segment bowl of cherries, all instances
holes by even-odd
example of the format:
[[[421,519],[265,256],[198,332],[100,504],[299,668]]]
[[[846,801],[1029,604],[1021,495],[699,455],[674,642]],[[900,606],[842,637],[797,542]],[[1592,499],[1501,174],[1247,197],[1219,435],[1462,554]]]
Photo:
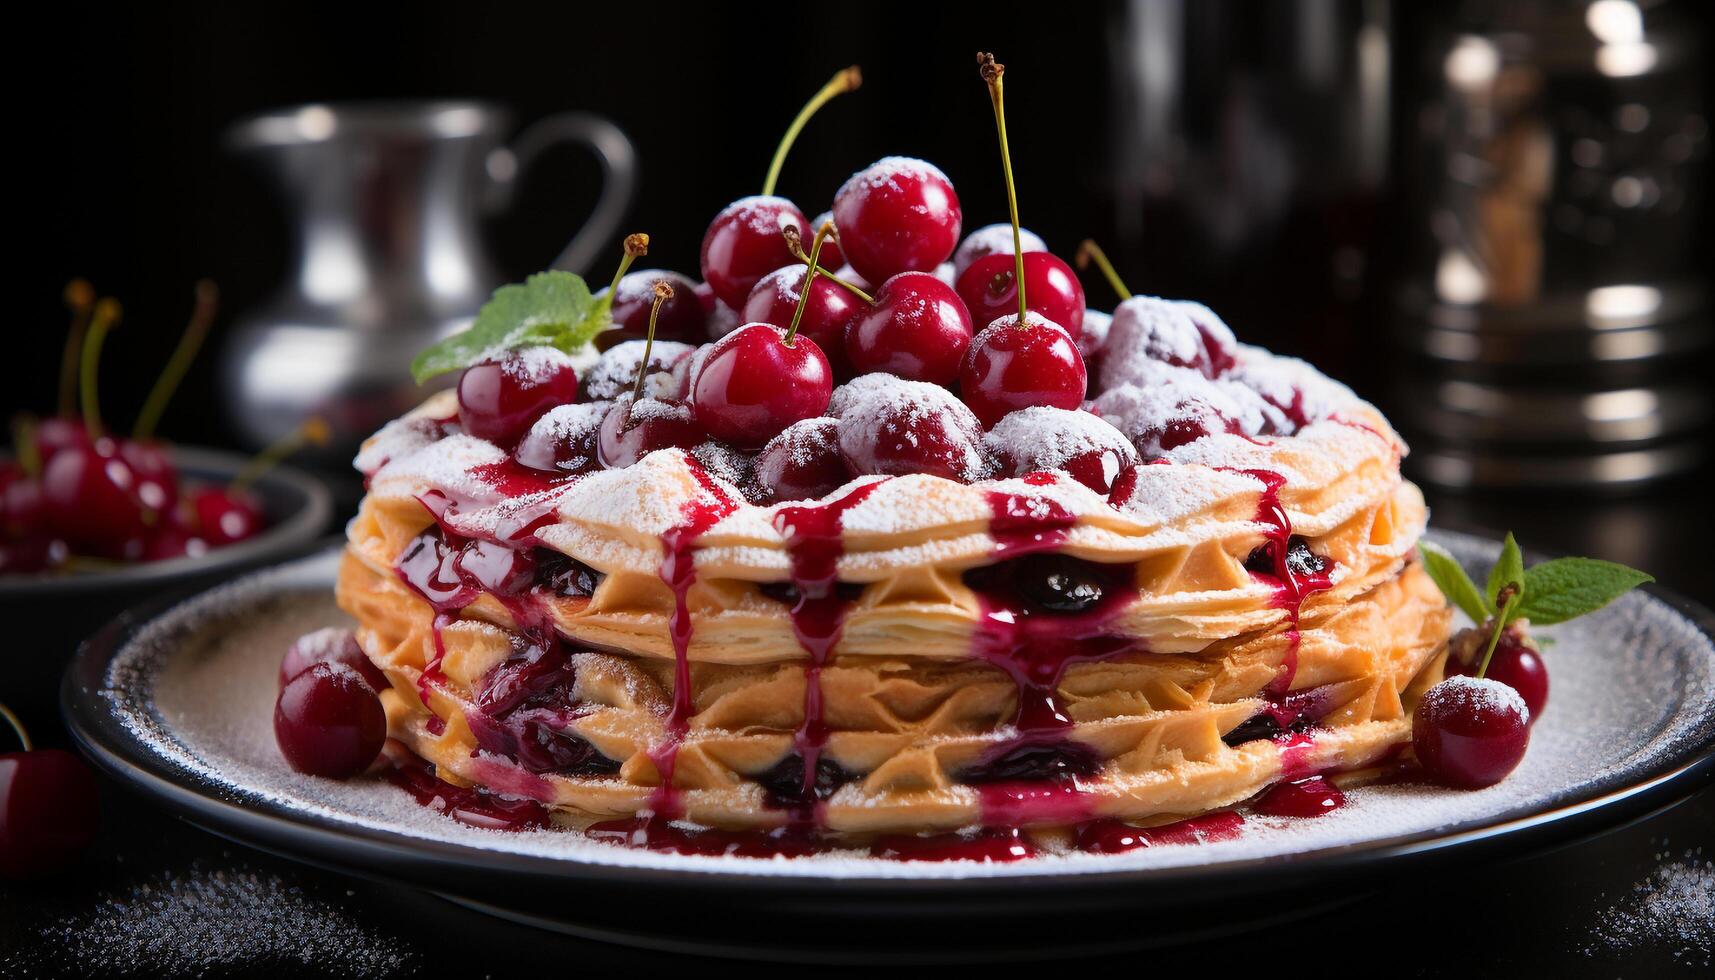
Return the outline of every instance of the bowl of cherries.
[[[102,343],[121,318],[117,301],[97,298],[88,283],[75,280],[66,291],[72,319],[62,363],[59,406],[52,415],[13,417],[10,449],[0,458],[0,602],[10,621],[22,623],[37,642],[4,669],[21,691],[9,698],[25,713],[50,700],[63,653],[108,618],[148,596],[209,584],[238,570],[281,559],[319,539],[333,515],[330,493],[318,480],[278,462],[300,444],[325,438],[326,426],[312,418],[294,435],[253,458],[216,450],[173,445],[155,436],[156,425],[213,321],[216,295],[212,283],[198,283],[195,310],[173,354],[127,435],[110,428],[99,410],[98,373]]]

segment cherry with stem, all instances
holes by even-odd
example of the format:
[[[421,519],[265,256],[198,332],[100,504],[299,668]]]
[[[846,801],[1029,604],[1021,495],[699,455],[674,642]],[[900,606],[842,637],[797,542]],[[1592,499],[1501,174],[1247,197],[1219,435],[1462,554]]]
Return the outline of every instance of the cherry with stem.
[[[151,441],[162,414],[197,354],[212,325],[218,305],[218,289],[211,280],[203,279],[196,282],[194,307],[190,318],[167,364],[149,393],[134,425],[132,439],[140,443]]]
[[[71,280],[65,290],[65,301],[72,315],[62,354],[57,404],[59,416],[68,418],[77,414],[79,373],[81,350],[96,300],[93,286],[86,280],[80,278]]]
[[[660,310],[675,294],[672,285],[664,279],[654,283],[651,313],[645,337],[645,345],[632,391],[620,397],[601,421],[596,439],[597,460],[606,468],[617,468],[631,465],[655,450],[677,447],[688,450],[703,441],[703,434],[697,427],[690,411],[681,404],[673,403],[666,412],[651,412],[634,418],[633,409],[643,397]]]
[[[633,403],[643,398],[643,391],[659,315],[662,305],[674,296],[674,290],[670,284],[663,280],[655,283],[653,287],[653,298],[645,343],[633,389]]]
[[[809,120],[824,105],[839,95],[857,90],[862,84],[862,75],[859,66],[853,65],[839,71],[802,107],[789,126],[772,159],[762,187],[762,196],[772,196],[788,152]]]

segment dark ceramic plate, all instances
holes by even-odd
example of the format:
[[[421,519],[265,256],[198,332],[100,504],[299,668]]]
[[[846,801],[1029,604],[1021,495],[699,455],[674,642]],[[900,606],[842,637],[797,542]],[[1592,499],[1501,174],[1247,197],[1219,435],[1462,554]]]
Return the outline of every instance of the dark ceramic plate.
[[[1362,895],[1367,885],[1423,868],[1515,856],[1613,828],[1676,802],[1715,777],[1715,654],[1709,613],[1661,589],[1631,594],[1600,613],[1556,629],[1548,660],[1555,685],[1523,765],[1502,785],[1474,793],[1403,784],[1354,790],[1347,808],[1317,819],[1252,818],[1237,840],[991,865],[880,862],[853,858],[751,860],[654,854],[599,844],[562,832],[507,834],[469,828],[428,812],[379,778],[334,782],[289,773],[273,748],[270,721],[278,657],[293,635],[342,620],[329,595],[337,551],[269,570],[166,611],[157,608],[111,625],[82,648],[63,685],[64,710],[76,739],[101,767],[145,796],[215,833],[282,855],[353,874],[414,885],[498,915],[560,931],[659,949],[820,961],[1008,958],[1180,942],[1301,916]],[[1487,563],[1496,546],[1479,538],[1437,534],[1462,560]]]

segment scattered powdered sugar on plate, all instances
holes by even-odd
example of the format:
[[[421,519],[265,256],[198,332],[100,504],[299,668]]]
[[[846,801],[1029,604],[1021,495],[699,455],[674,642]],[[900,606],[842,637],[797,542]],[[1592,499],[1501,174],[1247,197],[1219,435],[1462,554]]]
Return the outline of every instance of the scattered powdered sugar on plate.
[[[636,867],[707,873],[887,878],[1014,877],[1228,864],[1492,826],[1625,787],[1676,764],[1715,738],[1715,645],[1689,620],[1659,599],[1633,592],[1597,614],[1542,632],[1556,639],[1547,656],[1555,689],[1520,767],[1504,782],[1483,790],[1458,792],[1415,783],[1353,788],[1346,807],[1311,821],[1251,816],[1239,838],[1190,846],[1160,846],[1122,854],[1049,856],[1008,864],[887,862],[841,853],[799,859],[686,856],[620,848],[553,831],[506,833],[466,827],[431,812],[379,777],[337,782],[293,773],[282,762],[272,739],[271,716],[279,657],[297,635],[344,621],[330,594],[339,554],[330,553],[253,576],[193,600],[144,627],[114,659],[100,695],[143,752],[169,762],[205,794],[322,827],[370,828],[391,834],[581,866]],[[1495,545],[1460,535],[1437,534],[1437,540],[1470,564],[1492,561]]]
[[[1664,862],[1646,879],[1635,884],[1630,892],[1601,913],[1583,953],[1593,956],[1602,953],[1622,954],[1642,946],[1669,947],[1674,957],[1689,966],[1709,968],[1715,945],[1715,861],[1704,858],[1701,847],[1685,852],[1680,859]]]
[[[398,938],[359,924],[359,916],[274,875],[239,863],[228,865],[199,860],[182,874],[167,872],[102,895],[93,909],[47,925],[41,932],[43,953],[51,950],[51,961],[39,965],[55,974],[80,975],[202,976],[229,970],[261,970],[292,966],[357,978],[394,976],[415,965],[416,953]]]

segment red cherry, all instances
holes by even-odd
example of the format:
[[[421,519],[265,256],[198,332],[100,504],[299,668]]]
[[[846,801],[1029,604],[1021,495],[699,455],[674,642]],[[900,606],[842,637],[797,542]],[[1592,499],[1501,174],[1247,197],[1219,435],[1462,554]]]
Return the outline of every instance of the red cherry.
[[[832,371],[827,359],[815,341],[801,335],[788,344],[785,329],[766,323],[750,323],[716,342],[698,364],[692,380],[692,401],[697,421],[708,434],[743,449],[759,447],[792,423],[824,413],[832,391]]]
[[[1537,650],[1524,643],[1510,627],[1499,639],[1485,676],[1506,685],[1520,694],[1528,709],[1532,726],[1537,721],[1546,705],[1549,687],[1548,672]],[[1445,671],[1448,676],[1474,676],[1482,660],[1483,646],[1476,646],[1474,657],[1469,662],[1451,654],[1447,659]]]
[[[312,775],[341,779],[360,774],[375,760],[385,740],[387,724],[384,710],[376,692],[358,671],[337,663],[316,662],[295,676],[280,690],[274,713],[274,729],[279,750],[294,770]]]
[[[1038,405],[1075,410],[1083,401],[1087,383],[1086,369],[1072,337],[1060,326],[1032,312],[1021,325],[1016,314],[999,318],[974,338],[961,370],[961,389],[965,402],[985,425],[993,425],[1009,412]]]
[[[851,320],[845,331],[844,349],[856,373],[887,372],[907,379],[947,385],[956,379],[973,334],[971,316],[953,289],[930,273],[905,272],[886,280],[873,296],[874,305]]]
[[[825,269],[837,269],[844,265],[846,261],[836,238],[830,237],[824,243],[818,264]],[[814,218],[807,229],[821,229],[825,224],[833,221],[832,210],[821,212]]]
[[[799,326],[799,335],[812,339],[830,360],[844,355],[844,336],[847,323],[865,307],[863,301],[850,291],[824,276],[817,276],[812,285]],[[759,280],[739,312],[745,323],[765,323],[784,328],[791,327],[808,268],[802,264],[780,268]],[[828,240],[823,240],[822,259],[826,257]],[[826,260],[819,265],[827,267]]]
[[[145,507],[154,512],[163,513],[171,511],[178,500],[178,475],[171,461],[168,449],[162,442],[124,440],[119,443],[121,456],[132,468],[137,477],[137,495]]]
[[[713,314],[718,300],[712,288],[707,282],[698,282],[694,288],[695,294],[706,316]]]
[[[579,382],[579,402],[607,402],[633,390],[645,350],[649,350],[649,362],[646,372],[645,395],[661,395],[665,389],[666,381],[655,376],[672,370],[691,355],[695,348],[684,343],[656,340],[652,345],[639,338],[621,342],[607,349]]]
[[[762,492],[762,502],[767,503],[823,497],[847,483],[853,474],[839,447],[839,422],[833,418],[819,417],[797,421],[767,443],[755,459],[755,479]]]
[[[64,541],[44,535],[31,535],[7,540],[0,540],[0,574],[31,574],[57,567],[70,553]]]
[[[208,543],[176,519],[166,521],[157,526],[144,542],[141,560],[147,562],[163,561],[187,557],[200,557],[208,552]]]
[[[535,347],[510,352],[500,359],[482,362],[465,370],[458,384],[459,422],[467,433],[503,446],[513,445],[537,418],[556,405],[573,402],[578,386],[574,365],[569,357],[557,349],[549,347]]]
[[[220,547],[253,537],[260,531],[266,519],[260,500],[241,490],[237,491],[227,487],[205,487],[191,493],[191,502],[199,535],[210,547]]]
[[[289,646],[282,658],[278,674],[278,684],[282,687],[316,663],[342,664],[354,670],[378,693],[389,688],[390,684],[384,672],[367,657],[351,630],[334,627],[328,627],[301,636]]]
[[[931,271],[950,257],[958,243],[962,217],[959,201],[950,181],[937,167],[920,160],[902,157],[887,157],[856,173],[837,191],[832,212],[846,261],[869,282],[881,282],[898,273],[908,271]]]
[[[601,423],[597,439],[597,459],[605,468],[621,468],[635,463],[651,452],[669,448],[692,449],[705,440],[706,435],[698,425],[689,406],[680,402],[645,398],[634,403],[632,395],[627,393],[614,401]]]
[[[547,472],[577,474],[591,471],[599,467],[597,446],[601,424],[612,406],[610,400],[557,406],[537,421],[519,443],[514,455],[519,463],[530,468]]]
[[[1085,307],[1085,295],[1078,277],[1064,261],[1049,253],[1027,251],[1023,258],[1027,308],[1066,330],[1074,339],[1080,335]],[[1016,258],[1009,252],[994,253],[973,262],[958,278],[956,288],[976,323],[987,324],[1002,316],[1016,315],[1019,307],[1016,284]]]
[[[98,829],[99,793],[95,778],[77,756],[59,749],[38,749],[0,754],[0,877],[11,879],[35,877],[64,869],[92,842]]]
[[[982,449],[980,423],[967,407],[943,387],[878,373],[860,376],[835,391],[828,413],[839,419],[840,449],[855,472],[864,475],[907,475],[921,473],[969,483],[986,477],[993,466]]]
[[[1413,744],[1418,761],[1432,778],[1446,786],[1475,789],[1497,784],[1519,764],[1528,745],[1530,712],[1522,697],[1509,686],[1494,680],[1455,675],[1429,689],[1420,700],[1413,717]]]
[[[61,450],[69,448],[87,448],[90,444],[86,426],[80,419],[60,416],[41,419],[36,424],[33,438],[44,466]]]
[[[654,283],[665,280],[673,288],[673,295],[662,303],[656,326],[656,339],[699,343],[706,335],[707,312],[697,293],[699,287],[688,276],[675,272],[656,270],[631,271],[620,279],[611,311],[614,328],[637,338],[645,337],[654,298]],[[605,295],[609,290],[603,289],[597,296]]]
[[[1080,483],[1101,494],[1108,494],[1120,472],[1137,461],[1136,451],[1125,435],[1105,420],[1086,411],[1035,406],[1007,414],[984,435],[984,444],[994,456],[1002,474],[1019,478],[1034,472],[1063,470]]]
[[[28,477],[20,466],[14,463],[0,464],[0,540],[22,538],[44,533],[47,528],[47,512],[40,481]]]
[[[137,495],[138,478],[112,439],[103,437],[90,446],[64,448],[45,468],[42,480],[43,500],[50,524],[78,553],[122,558],[125,542],[140,542],[148,528],[149,512]]]
[[[976,261],[993,254],[1012,255],[1014,251],[1013,235],[1011,225],[1006,222],[987,225],[972,232],[967,236],[954,254],[953,263],[955,277],[960,276]],[[1020,229],[1019,236],[1024,252],[1047,252],[1046,245],[1041,238],[1027,229]]]
[[[710,224],[701,246],[701,270],[705,280],[719,299],[736,310],[743,305],[750,291],[763,276],[795,261],[783,234],[785,228],[794,227],[803,232],[810,227],[803,213],[789,200],[773,196],[755,196],[735,201],[720,212]]]

